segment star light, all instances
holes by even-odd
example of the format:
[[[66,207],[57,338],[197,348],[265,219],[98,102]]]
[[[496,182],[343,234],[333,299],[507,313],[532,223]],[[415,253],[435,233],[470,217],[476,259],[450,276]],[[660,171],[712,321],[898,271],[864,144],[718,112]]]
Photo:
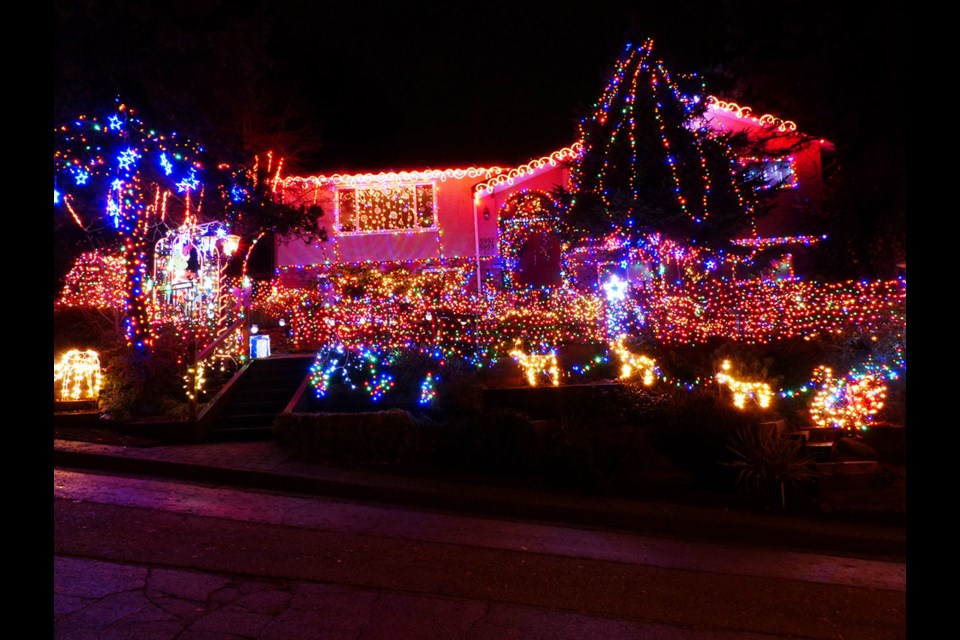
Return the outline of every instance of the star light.
[[[629,281],[621,280],[618,275],[612,273],[611,277],[602,286],[605,292],[607,300],[612,302],[617,301],[622,301],[625,299],[627,290],[629,286]]]
[[[178,192],[188,192],[197,188],[199,184],[199,181],[196,176],[195,168],[190,167],[188,176],[176,184]]]
[[[129,148],[119,154],[118,159],[119,166],[126,171],[130,170],[141,156],[133,148]]]

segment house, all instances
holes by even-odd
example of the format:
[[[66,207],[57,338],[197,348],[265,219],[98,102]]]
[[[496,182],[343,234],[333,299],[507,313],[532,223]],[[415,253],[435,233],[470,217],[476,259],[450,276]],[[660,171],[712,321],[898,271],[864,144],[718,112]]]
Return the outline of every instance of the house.
[[[577,142],[517,167],[412,168],[408,171],[277,177],[276,189],[284,201],[293,205],[319,204],[324,209],[329,241],[311,245],[298,240],[275,239],[275,265],[281,284],[309,287],[333,265],[404,266],[413,270],[467,264],[472,268],[471,289],[555,286],[561,284],[561,272],[573,270],[564,257],[557,231],[560,209],[554,193],[558,186],[569,187],[572,164],[583,147]],[[758,222],[754,236],[743,241],[765,247],[811,241],[790,225],[795,207],[817,207],[823,196],[824,159],[833,151],[830,143],[799,134],[795,123],[767,115],[753,116],[751,109],[710,97],[705,112],[705,123],[718,134],[745,132],[751,152],[740,159],[744,170],[760,181],[762,188],[778,189],[775,209]]]

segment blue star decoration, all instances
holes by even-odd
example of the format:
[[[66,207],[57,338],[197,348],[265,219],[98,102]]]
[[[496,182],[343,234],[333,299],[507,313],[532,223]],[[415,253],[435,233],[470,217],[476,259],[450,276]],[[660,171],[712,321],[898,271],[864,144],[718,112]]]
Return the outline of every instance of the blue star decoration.
[[[122,169],[128,172],[140,156],[133,148],[129,148],[122,152],[118,157],[119,164]]]
[[[199,186],[199,181],[196,177],[194,168],[191,168],[189,175],[178,183],[177,184],[178,192],[181,192],[194,190]]]

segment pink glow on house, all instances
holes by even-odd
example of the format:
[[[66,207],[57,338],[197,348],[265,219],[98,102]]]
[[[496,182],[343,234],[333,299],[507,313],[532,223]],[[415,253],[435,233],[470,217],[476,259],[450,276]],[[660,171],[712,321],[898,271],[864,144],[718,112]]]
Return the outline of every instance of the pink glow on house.
[[[293,281],[298,270],[348,264],[397,264],[439,266],[449,261],[473,263],[477,268],[475,282],[501,281],[505,267],[538,281],[544,277],[533,272],[556,268],[559,263],[559,243],[551,239],[560,213],[551,194],[559,186],[569,187],[570,165],[582,148],[578,142],[515,168],[496,167],[455,169],[421,169],[397,172],[292,176],[279,179],[277,188],[286,203],[322,206],[329,241],[315,245],[276,239],[275,264],[282,280]],[[767,115],[757,117],[748,109],[710,97],[705,118],[708,126],[719,133],[747,131],[756,156],[743,159],[779,189],[776,209],[757,223],[758,235],[783,236],[806,231],[791,227],[791,212],[795,206],[817,207],[822,196],[823,156],[832,151],[832,144],[799,134],[794,123]],[[515,262],[507,266],[505,258],[510,243],[521,243]],[[773,162],[766,157],[780,154],[789,149],[789,158]]]

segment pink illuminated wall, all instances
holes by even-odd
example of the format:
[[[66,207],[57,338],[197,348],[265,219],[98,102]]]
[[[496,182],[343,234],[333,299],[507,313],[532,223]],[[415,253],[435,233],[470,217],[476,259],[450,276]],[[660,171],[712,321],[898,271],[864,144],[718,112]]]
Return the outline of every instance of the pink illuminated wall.
[[[300,241],[276,241],[276,268],[283,269],[314,265],[421,262],[468,258],[480,262],[484,270],[499,256],[499,217],[508,198],[525,191],[536,191],[549,195],[559,186],[569,186],[569,162],[575,159],[582,148],[576,143],[515,168],[500,167],[409,171],[375,174],[339,174],[304,177],[294,176],[283,178],[277,187],[284,201],[293,204],[319,204],[325,212],[322,222],[328,233],[328,242],[310,246]],[[757,143],[757,154],[774,156],[788,148],[797,183],[777,190],[775,210],[756,224],[759,236],[781,236],[805,232],[791,227],[791,211],[798,206],[816,210],[822,198],[821,148],[833,150],[830,143],[800,134],[794,123],[768,115],[756,116],[747,108],[711,97],[707,114],[709,125],[718,132],[748,131]],[[337,190],[408,184],[433,184],[435,222],[430,229],[397,229],[348,233],[341,230]]]

